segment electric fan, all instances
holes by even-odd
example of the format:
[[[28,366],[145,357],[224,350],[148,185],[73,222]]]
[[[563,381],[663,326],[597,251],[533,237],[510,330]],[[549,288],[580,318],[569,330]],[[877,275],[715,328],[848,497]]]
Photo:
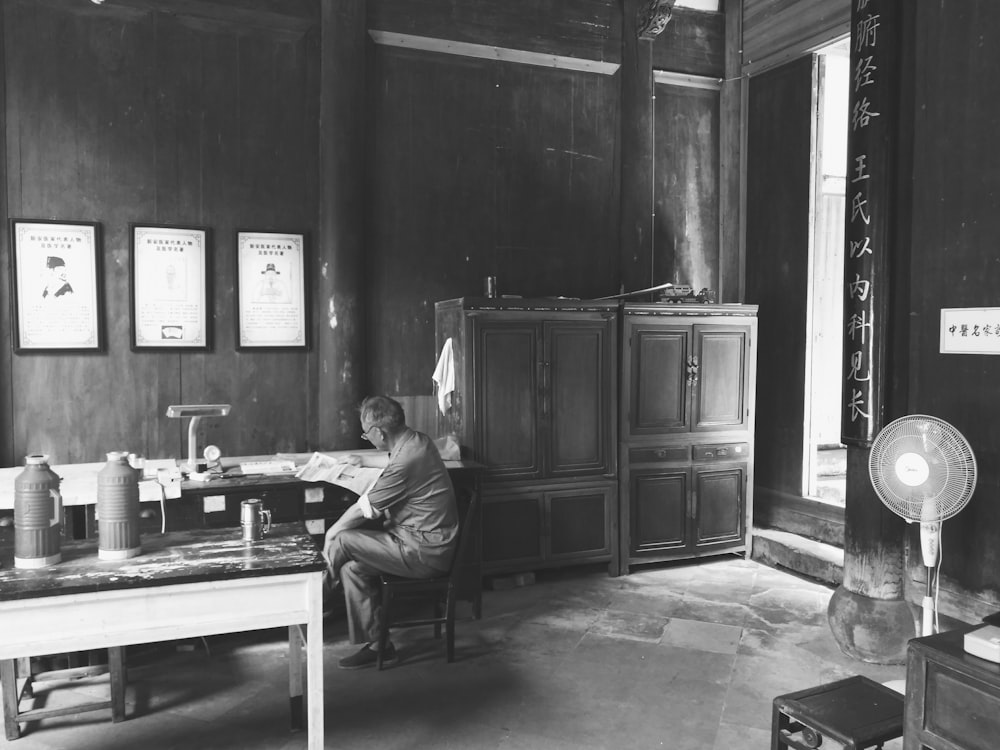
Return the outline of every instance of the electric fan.
[[[969,443],[959,431],[945,421],[927,415],[912,415],[897,419],[884,427],[874,439],[869,460],[869,473],[874,490],[887,508],[910,523],[920,523],[920,533],[922,560],[927,574],[925,593],[922,604],[922,636],[933,634],[935,609],[932,585],[939,562],[941,523],[955,515],[966,506],[975,488],[977,479],[977,464]]]

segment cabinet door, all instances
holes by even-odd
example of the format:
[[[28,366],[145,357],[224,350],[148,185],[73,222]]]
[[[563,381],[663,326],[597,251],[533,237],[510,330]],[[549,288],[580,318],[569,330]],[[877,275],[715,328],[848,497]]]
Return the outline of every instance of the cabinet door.
[[[632,324],[630,330],[629,430],[632,436],[687,432],[689,428],[688,395],[688,362],[691,351],[691,327],[682,325]]]
[[[633,469],[630,473],[630,553],[640,555],[683,550],[689,544],[688,525],[689,472],[687,468],[665,468]]]
[[[745,542],[745,512],[746,464],[729,466],[718,466],[694,469],[694,543],[696,548],[723,546],[737,546]]]
[[[509,478],[538,478],[542,472],[537,430],[537,418],[540,384],[539,378],[540,324],[505,322],[483,318],[475,321],[477,345],[475,355],[477,443],[481,451],[476,459],[487,465],[490,476]]]
[[[541,562],[543,558],[543,501],[541,492],[519,491],[513,490],[496,494],[484,494],[482,506],[482,556],[484,568],[501,568]]]
[[[544,356],[542,366],[543,385],[540,424],[547,448],[545,452],[545,475],[549,477],[573,477],[611,474],[614,458],[614,424],[612,418],[614,352],[612,321],[607,320],[585,321],[550,321],[543,325]]]
[[[693,417],[691,430],[699,432],[746,429],[748,420],[748,406],[746,402],[748,371],[747,366],[750,341],[750,327],[722,325],[696,325],[694,329],[694,361],[696,365],[692,386]]]
[[[611,553],[610,514],[616,492],[614,486],[604,486],[545,492],[547,559],[554,561],[581,558],[609,558]]]

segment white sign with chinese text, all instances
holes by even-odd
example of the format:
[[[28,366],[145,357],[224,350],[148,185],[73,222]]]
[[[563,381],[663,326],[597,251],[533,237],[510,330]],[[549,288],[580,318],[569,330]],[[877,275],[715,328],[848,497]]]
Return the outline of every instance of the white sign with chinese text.
[[[941,310],[940,327],[940,354],[1000,354],[1000,308],[954,308]]]

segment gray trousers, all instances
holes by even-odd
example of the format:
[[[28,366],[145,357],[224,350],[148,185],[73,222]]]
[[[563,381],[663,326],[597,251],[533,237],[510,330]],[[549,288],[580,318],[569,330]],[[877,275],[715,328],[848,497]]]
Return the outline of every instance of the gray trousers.
[[[350,641],[354,643],[373,643],[378,641],[381,604],[379,580],[382,573],[412,578],[430,578],[442,572],[420,562],[416,550],[407,548],[395,537],[384,531],[357,528],[343,531],[337,534],[324,550],[332,578],[341,582],[344,593]]]

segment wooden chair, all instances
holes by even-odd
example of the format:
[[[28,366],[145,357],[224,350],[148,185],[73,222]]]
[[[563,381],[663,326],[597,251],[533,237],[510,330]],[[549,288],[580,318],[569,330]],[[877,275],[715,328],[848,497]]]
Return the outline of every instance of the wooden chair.
[[[382,656],[388,644],[390,628],[434,625],[434,638],[440,638],[443,625],[445,630],[447,662],[454,662],[454,627],[456,604],[459,599],[467,599],[473,602],[473,614],[476,619],[481,618],[481,572],[479,562],[479,547],[477,537],[480,500],[478,492],[472,492],[460,523],[459,538],[449,574],[427,579],[415,579],[383,574],[381,578],[381,612],[377,669],[383,669]],[[433,617],[393,620],[394,605],[400,599],[429,601],[433,608]]]

